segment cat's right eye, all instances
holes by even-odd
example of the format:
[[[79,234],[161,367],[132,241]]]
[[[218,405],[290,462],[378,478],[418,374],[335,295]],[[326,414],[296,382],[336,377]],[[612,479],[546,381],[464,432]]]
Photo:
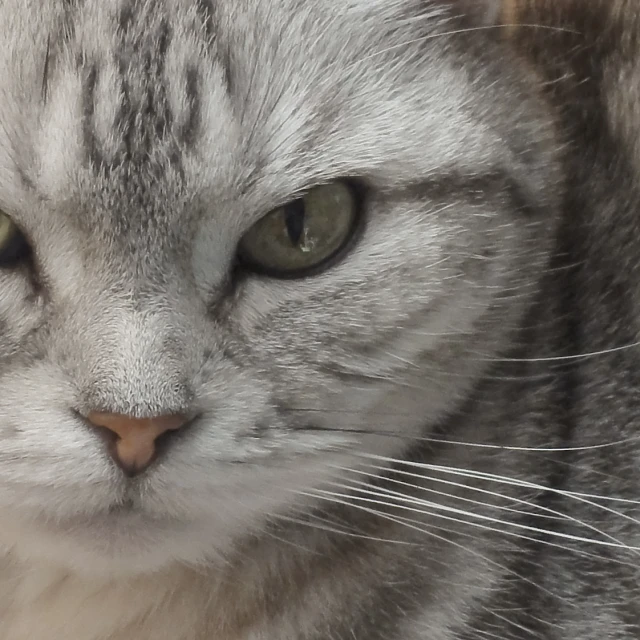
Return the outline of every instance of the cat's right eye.
[[[30,247],[24,235],[7,214],[0,212],[0,268],[13,266],[28,256],[30,252]]]
[[[355,185],[345,181],[338,181],[310,189],[304,196],[272,211],[261,219],[246,233],[239,246],[239,261],[249,270],[276,278],[289,279],[305,277],[324,270],[349,247],[357,231],[360,218],[359,198]]]

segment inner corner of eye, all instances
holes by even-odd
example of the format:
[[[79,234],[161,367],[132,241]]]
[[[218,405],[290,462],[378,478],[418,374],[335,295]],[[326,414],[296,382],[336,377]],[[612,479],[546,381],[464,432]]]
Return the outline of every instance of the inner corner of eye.
[[[10,240],[12,236],[18,232],[18,228],[17,227],[10,217],[3,213],[0,218],[0,244]]]
[[[18,263],[30,253],[30,246],[26,238],[12,219],[12,217],[4,212],[0,212],[0,268],[13,266]]]
[[[7,214],[3,212],[0,212],[0,234],[3,234],[11,230],[14,225],[11,217]]]

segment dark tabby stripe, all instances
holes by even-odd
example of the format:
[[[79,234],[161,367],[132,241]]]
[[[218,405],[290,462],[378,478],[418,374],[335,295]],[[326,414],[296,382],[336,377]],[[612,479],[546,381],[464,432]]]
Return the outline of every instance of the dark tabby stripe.
[[[196,0],[195,7],[204,27],[206,38],[209,43],[216,39],[216,31],[214,19],[215,13],[214,6],[212,0]]]
[[[49,69],[50,64],[51,52],[51,39],[50,35],[47,39],[47,43],[44,62],[43,67],[43,73],[41,86],[42,102],[46,105],[48,98]]]
[[[197,68],[193,66],[189,66],[186,72],[185,79],[185,91],[188,103],[188,112],[186,120],[181,129],[179,138],[183,144],[187,149],[192,147],[196,144],[201,121],[201,93]]]
[[[82,135],[83,133],[83,145],[89,162],[96,168],[101,168],[105,166],[105,157],[98,141],[93,120],[95,109],[95,96],[98,79],[99,70],[98,65],[95,63],[88,67],[83,78],[82,96],[83,112]]]
[[[121,99],[112,130],[122,133],[122,148],[112,157],[107,158],[98,138],[94,121],[96,89],[100,79],[100,63],[88,61],[80,54],[78,64],[83,70],[84,80],[83,87],[84,121],[83,125],[84,145],[89,159],[98,170],[105,172],[114,171],[126,163],[151,164],[154,149],[164,146],[170,161],[181,172],[180,153],[175,140],[188,150],[196,143],[201,120],[201,91],[197,68],[191,64],[185,71],[183,84],[188,106],[182,125],[173,139],[175,118],[169,102],[165,73],[166,60],[173,36],[171,25],[162,5],[150,7],[143,3],[130,1],[122,5],[117,24],[117,34],[120,41],[116,49],[116,63],[118,67]],[[214,31],[213,5],[205,0],[201,0],[197,5],[208,39]]]

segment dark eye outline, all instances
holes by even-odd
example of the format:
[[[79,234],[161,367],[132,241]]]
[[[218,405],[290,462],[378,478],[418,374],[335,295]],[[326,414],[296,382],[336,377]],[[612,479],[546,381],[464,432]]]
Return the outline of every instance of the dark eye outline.
[[[30,257],[31,253],[31,247],[26,237],[19,227],[12,222],[12,230],[9,237],[3,245],[0,245],[0,269],[8,269],[16,266]],[[0,215],[7,215],[1,212]]]
[[[288,271],[269,268],[253,260],[242,253],[241,245],[239,244],[236,257],[237,267],[244,271],[256,275],[281,280],[297,280],[312,277],[326,271],[344,259],[361,237],[364,229],[365,216],[363,214],[365,198],[365,188],[357,180],[346,178],[327,184],[343,184],[349,189],[354,201],[355,210],[350,229],[343,242],[334,252],[319,262],[308,267]],[[303,199],[304,195],[290,202],[286,203],[266,214],[268,216],[279,208],[286,207]],[[313,188],[318,188],[324,185],[317,185]]]

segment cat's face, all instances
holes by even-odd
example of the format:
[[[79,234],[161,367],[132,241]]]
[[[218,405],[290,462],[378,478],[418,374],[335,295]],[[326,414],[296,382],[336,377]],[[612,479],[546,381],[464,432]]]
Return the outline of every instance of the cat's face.
[[[552,198],[546,191],[549,132],[534,100],[518,87],[508,63],[490,64],[500,45],[485,36],[447,36],[465,23],[445,20],[460,7],[418,1],[257,0],[183,3],[106,0],[28,2],[13,0],[0,7],[3,43],[0,47],[0,205],[30,240],[34,258],[0,272],[0,541],[23,555],[43,555],[67,564],[135,570],[212,557],[269,517],[313,502],[320,486],[338,492],[344,470],[362,465],[366,454],[396,457],[462,398],[516,323],[523,301],[544,264],[553,220]],[[331,263],[305,277],[282,279],[237,266],[237,245],[263,216],[306,193],[318,195],[323,230],[345,249]],[[142,417],[178,413],[194,417],[143,474],[128,479],[107,454],[105,442],[82,417],[93,410]],[[316,247],[293,243],[291,227],[259,227],[262,255],[314,265]],[[277,254],[278,228],[297,249]]]

